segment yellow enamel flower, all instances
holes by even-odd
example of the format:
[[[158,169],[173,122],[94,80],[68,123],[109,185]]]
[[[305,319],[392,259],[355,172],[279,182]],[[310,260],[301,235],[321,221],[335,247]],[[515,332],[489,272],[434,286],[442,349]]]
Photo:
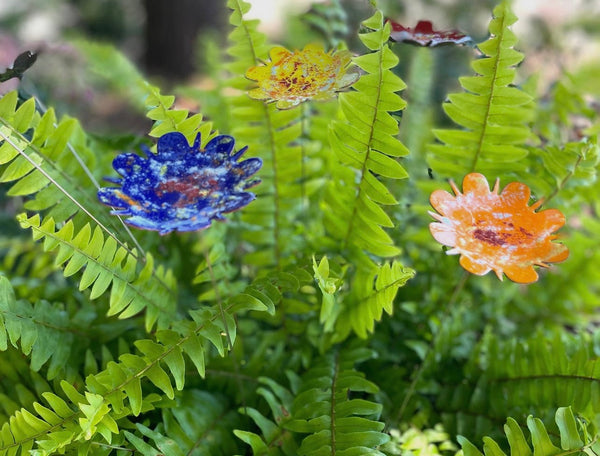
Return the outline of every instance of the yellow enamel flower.
[[[464,178],[462,194],[452,180],[450,184],[455,196],[444,190],[437,190],[432,193],[430,199],[431,204],[436,211],[429,214],[438,221],[430,224],[430,230],[434,238],[443,245],[452,247],[446,254],[461,254],[460,263],[465,269],[474,274],[483,275],[493,269],[501,281],[503,273],[516,283],[531,283],[537,281],[538,275],[534,269],[534,265],[546,267],[551,263],[564,261],[570,253],[565,245],[553,241],[558,237],[553,233],[565,224],[565,216],[558,209],[549,209],[537,212],[541,202],[528,206],[531,193],[529,187],[522,183],[516,182],[509,183],[500,193],[498,179],[491,192],[486,177],[477,173],[470,173]]]
[[[298,50],[292,52],[282,47],[275,47],[269,52],[270,62],[264,65],[252,67],[245,73],[247,78],[258,82],[258,87],[249,91],[249,95],[255,99],[272,101],[276,102],[276,107],[280,109],[288,109],[308,100],[327,100],[335,97],[335,93],[355,83],[359,77],[358,71],[348,71],[351,64],[351,55],[349,51],[343,50],[325,52],[321,44],[308,44],[302,51]]]

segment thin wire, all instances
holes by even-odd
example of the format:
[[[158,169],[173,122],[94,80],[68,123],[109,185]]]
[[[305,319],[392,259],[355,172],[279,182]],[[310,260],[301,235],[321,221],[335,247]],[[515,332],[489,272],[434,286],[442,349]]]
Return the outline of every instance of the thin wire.
[[[71,153],[90,180],[98,191],[100,188],[99,182],[95,178],[85,163],[70,142],[67,142],[67,146]],[[116,215],[121,224],[142,256],[140,259],[144,264],[146,261],[146,252],[138,241],[129,227],[125,223],[121,216]],[[35,95],[34,98],[40,109],[44,113],[48,112],[46,107]],[[58,127],[57,123],[53,123],[54,128]]]
[[[145,253],[142,257],[136,254],[111,231],[94,216],[80,203],[72,196],[53,178],[17,146],[10,138],[6,136],[0,131],[0,137],[6,141],[10,145],[45,177],[68,198],[87,215],[102,229],[133,257],[137,260],[145,262]],[[174,296],[173,290],[159,277],[153,272],[152,274],[171,295]],[[0,118],[1,121],[6,124],[4,120]]]
[[[36,163],[15,144],[10,138],[6,136],[0,130],[0,137],[6,141],[10,145],[18,152],[33,166],[68,198],[87,215],[99,226],[112,237],[114,238],[116,242],[126,250],[130,254],[136,258],[139,258],[121,241],[105,226],[79,202],[72,196],[61,185]]]

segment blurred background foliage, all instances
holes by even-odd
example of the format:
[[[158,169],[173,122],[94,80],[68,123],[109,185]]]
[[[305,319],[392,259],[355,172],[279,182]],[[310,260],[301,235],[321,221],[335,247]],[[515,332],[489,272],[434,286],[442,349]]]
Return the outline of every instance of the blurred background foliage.
[[[3,0],[0,4],[0,68],[7,67],[20,52],[30,48],[40,52],[39,60],[24,79],[22,90],[33,92],[49,104],[80,118],[89,130],[110,133],[145,131],[148,123],[122,96],[106,87],[106,83],[87,71],[85,59],[72,43],[75,38],[111,43],[120,49],[147,75],[167,89],[179,86],[180,103],[193,110],[202,110],[192,88],[206,89],[216,83],[209,61],[225,46],[228,32],[226,2],[207,0],[172,0],[168,2],[157,0]],[[589,91],[596,94],[600,91],[592,76],[597,72],[598,35],[600,31],[600,0],[562,1],[515,0],[513,8],[520,20],[515,27],[520,40],[519,49],[527,55],[524,75],[538,74],[543,86],[551,85],[563,70],[573,71],[574,83],[579,86],[587,84]],[[297,47],[305,42],[325,39],[334,45],[345,39],[351,48],[360,49],[356,34],[359,22],[369,14],[371,4],[366,0],[295,1],[254,0],[250,16],[261,19],[261,28],[274,42]],[[461,29],[479,43],[486,38],[488,18],[495,2],[491,0],[423,0],[416,2],[381,0],[377,5],[391,18],[412,27],[420,19],[431,19],[438,29]],[[438,106],[448,93],[458,88],[457,77],[469,73],[470,50],[458,46],[433,49],[432,106]],[[420,50],[409,46],[394,46],[401,62],[397,70],[405,80],[410,73],[411,63],[420,61],[412,57]],[[0,84],[0,93],[15,87],[16,81]],[[433,115],[437,123],[447,121],[439,108]],[[411,101],[410,85],[405,96]]]

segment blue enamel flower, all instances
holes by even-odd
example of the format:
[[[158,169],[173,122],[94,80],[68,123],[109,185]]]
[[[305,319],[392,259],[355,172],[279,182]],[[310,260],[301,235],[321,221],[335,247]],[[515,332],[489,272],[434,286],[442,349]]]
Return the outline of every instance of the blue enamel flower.
[[[248,179],[262,167],[262,161],[258,158],[252,158],[237,162],[247,149],[246,146],[234,154],[234,137],[219,134],[201,149],[201,138],[199,133],[191,147],[182,133],[174,132],[163,135],[158,141],[156,155],[143,145],[142,149],[147,158],[131,153],[124,153],[114,158],[113,167],[123,178],[106,178],[121,187],[102,187],[98,192],[99,201],[116,209],[111,214],[127,216],[126,223],[137,228],[158,231],[162,235],[175,231],[193,231],[207,228],[214,219],[223,220],[223,213],[231,212],[245,206],[255,199],[255,195],[245,190],[259,183],[259,179]]]

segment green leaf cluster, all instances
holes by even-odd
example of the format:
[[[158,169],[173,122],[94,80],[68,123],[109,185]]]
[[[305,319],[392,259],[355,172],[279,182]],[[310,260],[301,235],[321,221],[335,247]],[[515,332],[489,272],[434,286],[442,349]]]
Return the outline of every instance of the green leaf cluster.
[[[278,110],[274,102],[251,99],[247,94],[257,83],[244,77],[249,68],[267,64],[273,44],[261,30],[259,20],[248,18],[250,4],[242,0],[227,0],[230,16],[226,50],[211,42],[207,57],[212,85],[176,87],[174,96],[163,93],[114,47],[80,40],[71,41],[85,59],[89,81],[102,81],[102,89],[117,93],[148,122],[143,138],[86,132],[79,120],[59,113],[44,96],[12,92],[0,97],[0,407],[0,454],[169,455],[452,455],[461,444],[464,456],[483,456],[473,443],[483,438],[484,456],[596,453],[600,407],[600,334],[597,329],[599,295],[598,114],[591,93],[568,74],[546,88],[518,66],[530,50],[516,51],[515,16],[507,0],[496,5],[489,27],[490,37],[476,47],[407,50],[389,42],[391,27],[384,10],[373,6],[354,37],[344,37],[353,18],[346,2],[333,2],[334,9],[317,5],[290,27],[289,50],[297,50],[317,31],[335,49],[351,49],[353,68],[361,77],[327,102],[308,101],[290,110]],[[96,200],[101,178],[115,173],[110,164],[117,154],[146,144],[153,154],[155,139],[175,130],[191,141],[200,133],[204,144],[218,133],[234,136],[238,148],[263,161],[254,202],[201,232],[167,235],[131,229]],[[475,170],[493,179],[523,181],[546,207],[559,207],[570,223],[559,233],[572,257],[540,274],[540,281],[527,287],[490,277],[470,276],[430,238],[427,194]],[[448,74],[442,60],[463,53],[475,74],[457,79],[463,90],[436,104],[436,80]],[[180,108],[180,95],[199,97],[201,114]]]

